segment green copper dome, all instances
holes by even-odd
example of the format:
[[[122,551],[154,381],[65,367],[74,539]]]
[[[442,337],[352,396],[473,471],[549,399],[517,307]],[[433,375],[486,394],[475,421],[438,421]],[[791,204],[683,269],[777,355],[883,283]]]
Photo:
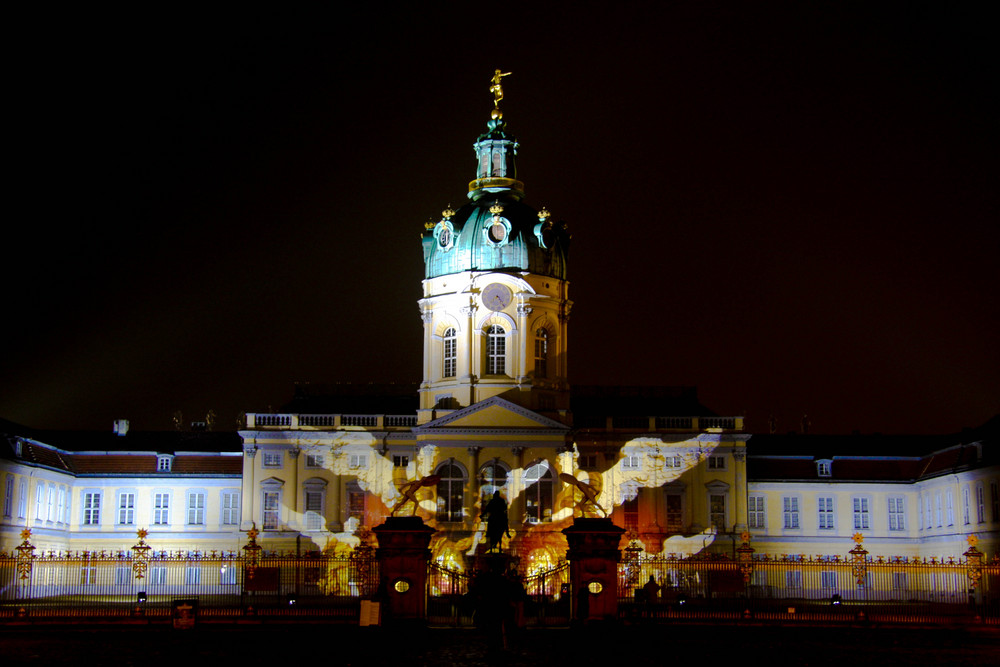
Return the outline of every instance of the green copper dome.
[[[427,224],[423,237],[425,277],[430,278],[467,271],[491,271],[496,270],[525,271],[561,279],[566,279],[566,257],[570,238],[565,223],[554,223],[546,209],[539,211],[521,201],[524,195],[522,183],[517,180],[514,158],[519,143],[508,132],[500,114],[495,114],[488,124],[489,131],[480,136],[474,145],[477,156],[477,178],[470,183],[468,195],[471,201],[455,211],[446,209],[440,222]]]

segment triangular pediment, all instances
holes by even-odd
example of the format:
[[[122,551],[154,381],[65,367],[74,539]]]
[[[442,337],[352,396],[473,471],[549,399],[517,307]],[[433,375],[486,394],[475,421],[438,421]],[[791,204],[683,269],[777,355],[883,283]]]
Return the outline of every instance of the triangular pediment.
[[[568,431],[569,427],[562,423],[551,419],[499,397],[495,396],[464,408],[457,410],[414,429],[415,433],[439,432],[445,429],[474,429],[551,430]]]

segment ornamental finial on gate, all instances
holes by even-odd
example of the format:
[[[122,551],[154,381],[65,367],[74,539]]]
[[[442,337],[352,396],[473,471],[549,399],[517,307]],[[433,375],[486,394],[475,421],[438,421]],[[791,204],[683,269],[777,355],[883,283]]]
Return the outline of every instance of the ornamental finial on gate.
[[[255,542],[259,533],[254,522],[251,527],[247,532],[248,540],[248,544],[242,547],[246,554],[245,564],[246,570],[246,576],[248,580],[252,580],[254,575],[255,570],[259,563],[260,553],[263,549]]]
[[[864,537],[862,533],[856,532],[852,538],[856,545],[849,553],[852,555],[852,572],[858,586],[864,586],[867,580],[867,560],[868,552],[864,549],[863,544]]]
[[[975,546],[978,541],[978,536],[971,534],[967,536],[966,540],[969,545],[969,549],[963,554],[966,558],[967,574],[970,581],[970,585],[973,589],[978,587],[982,577],[982,571],[983,553]]]
[[[750,545],[751,535],[748,531],[744,530],[740,536],[742,542],[741,546],[736,549],[739,563],[739,567],[745,584],[749,584],[753,570],[753,556],[754,550]]]
[[[21,531],[20,535],[23,541],[20,545],[15,548],[17,553],[16,560],[16,567],[19,579],[24,582],[30,579],[35,547],[30,544],[31,531],[28,527]]]
[[[141,528],[137,530],[138,543],[131,548],[133,555],[133,561],[132,568],[135,579],[138,580],[145,578],[149,563],[151,547],[144,541],[149,532],[145,529]]]

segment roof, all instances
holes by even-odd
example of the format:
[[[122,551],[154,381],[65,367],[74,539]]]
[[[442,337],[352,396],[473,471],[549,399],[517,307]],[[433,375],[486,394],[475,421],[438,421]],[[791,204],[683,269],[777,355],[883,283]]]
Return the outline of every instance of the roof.
[[[997,442],[999,420],[995,417],[981,427],[947,435],[848,435],[844,436],[795,434],[783,435],[752,435],[747,444],[747,474],[750,481],[813,481],[910,482],[1000,463],[1000,447]],[[822,460],[831,460],[830,477],[819,477],[816,462]]]
[[[38,430],[0,419],[0,459],[17,461],[79,476],[104,475],[155,475],[160,476],[183,475],[240,475],[242,471],[242,440],[236,432],[131,432],[121,437],[111,432]],[[157,471],[158,454],[173,455],[170,472]],[[20,455],[14,448],[20,442]]]

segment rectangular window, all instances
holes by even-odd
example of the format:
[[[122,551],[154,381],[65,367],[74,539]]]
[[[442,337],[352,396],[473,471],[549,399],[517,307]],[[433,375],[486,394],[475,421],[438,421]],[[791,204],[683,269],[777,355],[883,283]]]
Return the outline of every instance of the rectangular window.
[[[977,515],[977,523],[985,523],[985,499],[984,488],[981,484],[976,487]]]
[[[749,528],[756,529],[761,529],[765,528],[765,500],[764,496],[750,496],[748,512]]]
[[[665,466],[668,468],[681,468],[681,460],[680,456],[673,455],[675,456],[665,456]]]
[[[943,527],[942,516],[942,504],[940,492],[935,495],[935,503],[936,523],[937,527]]]
[[[502,375],[506,373],[505,364],[506,351],[505,348],[506,342],[505,333],[499,326],[493,325],[487,333],[487,375]]]
[[[363,525],[365,522],[365,496],[364,492],[358,489],[349,489],[348,494],[348,507],[349,517],[357,518]]]
[[[25,519],[27,514],[27,493],[28,485],[26,481],[22,479],[19,487],[18,508],[18,519]]]
[[[323,455],[319,454],[307,454],[305,458],[305,463],[306,467],[311,468],[322,468],[324,463],[324,459]]]
[[[639,525],[638,497],[630,499],[626,499],[622,504],[624,519],[624,526],[626,531],[638,531]]]
[[[157,460],[157,471],[162,472],[170,472],[172,467],[172,456],[159,456]]]
[[[149,568],[148,581],[150,585],[165,585],[167,582],[167,568],[163,566],[154,566]]]
[[[708,456],[708,469],[713,470],[726,470],[726,457],[721,455],[717,456]]]
[[[834,510],[834,497],[818,497],[818,526],[820,530],[831,530],[835,529],[834,520],[835,515]]]
[[[123,492],[119,494],[118,513],[118,525],[130,525],[134,524],[134,515],[135,493]]]
[[[949,526],[953,526],[955,518],[954,511],[954,504],[953,493],[950,489],[947,493],[946,498],[947,524]]]
[[[187,525],[205,525],[205,493],[194,492],[187,495]]]
[[[92,585],[96,584],[97,574],[97,567],[87,564],[86,564],[81,567],[81,578],[80,583],[84,586]]]
[[[15,479],[13,475],[7,475],[5,482],[4,503],[3,513],[4,517],[11,517],[13,510]]]
[[[853,498],[854,525],[854,529],[859,530],[870,528],[869,498]]]
[[[995,522],[1000,521],[1000,485],[995,481],[991,481],[990,485],[991,495],[991,513],[992,521]]]
[[[622,458],[621,465],[622,470],[639,470],[641,465],[640,457],[636,455],[627,455]]]
[[[721,532],[725,531],[726,523],[726,508],[725,495],[719,494],[712,494],[710,497],[710,518],[709,516],[710,525],[715,526],[717,530]]]
[[[115,584],[118,586],[126,586],[131,583],[131,569],[126,567],[117,567],[115,571]]]
[[[263,459],[263,466],[269,468],[282,468],[282,452],[264,452]]]
[[[263,494],[263,530],[277,530],[279,525],[279,516],[280,512],[279,495],[279,491],[265,491]]]
[[[925,498],[925,526],[928,530],[933,527],[933,522],[932,503],[931,496],[928,494]]]
[[[596,470],[597,466],[597,454],[581,454],[578,461],[579,468],[583,470]]]
[[[201,577],[201,568],[198,566],[188,566],[185,571],[185,585],[199,585]]]
[[[41,521],[44,517],[43,511],[44,503],[44,486],[41,482],[36,485],[36,512],[35,519]]]
[[[675,533],[679,533],[683,530],[682,500],[680,495],[672,493],[666,496],[666,524],[665,528],[670,532]]]
[[[224,566],[220,572],[220,585],[235,585],[237,582],[237,568],[234,566]]]
[[[964,487],[962,490],[963,506],[963,523],[968,526],[971,522],[970,517],[970,496],[968,487]]]
[[[170,498],[169,493],[155,493],[154,498],[153,525],[169,525],[169,510]]]
[[[222,504],[222,525],[238,525],[240,517],[240,497],[238,491],[224,491],[221,498]]]
[[[305,498],[306,520],[306,529],[314,531],[323,529],[323,493],[318,491],[305,491]]]
[[[903,497],[889,497],[888,503],[889,531],[900,531],[905,530],[905,506]]]
[[[393,455],[393,466],[396,468],[406,468],[409,464],[409,456],[405,455]]]
[[[349,466],[352,468],[368,468],[368,454],[351,454],[349,458]]]
[[[55,522],[59,519],[56,510],[56,488],[50,484],[47,489],[47,522]]]
[[[98,492],[84,492],[83,525],[99,525],[100,521],[100,514],[101,494]]]
[[[57,515],[56,521],[61,523],[66,522],[66,491],[65,487],[60,486],[58,490],[56,515]]]
[[[821,571],[821,587],[824,589],[837,589],[837,573],[834,571]]]
[[[799,505],[797,497],[783,497],[784,528],[789,529],[799,529]]]
[[[831,461],[824,460],[822,461],[817,461],[817,475],[820,477],[830,477],[832,472]]]

